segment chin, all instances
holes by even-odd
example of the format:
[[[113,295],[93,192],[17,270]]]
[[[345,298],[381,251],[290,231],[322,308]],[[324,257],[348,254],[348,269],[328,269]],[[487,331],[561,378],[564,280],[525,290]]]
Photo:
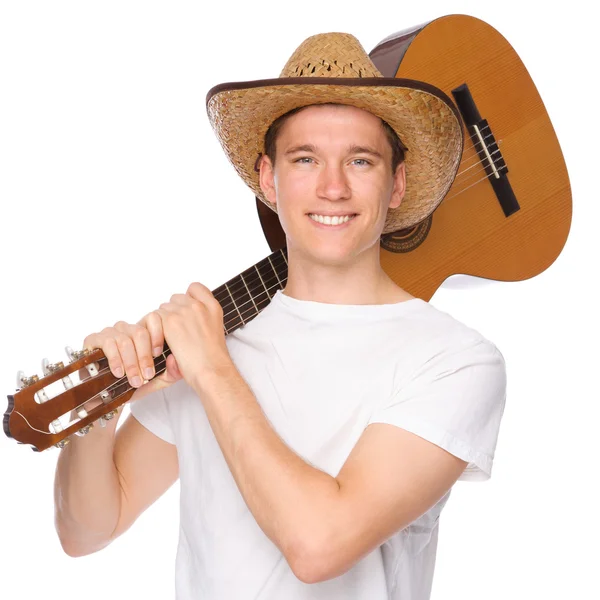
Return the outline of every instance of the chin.
[[[308,247],[302,247],[301,253],[313,263],[330,266],[341,266],[350,264],[356,256],[357,253],[355,248],[351,247],[329,246],[324,245],[316,247],[314,246]]]

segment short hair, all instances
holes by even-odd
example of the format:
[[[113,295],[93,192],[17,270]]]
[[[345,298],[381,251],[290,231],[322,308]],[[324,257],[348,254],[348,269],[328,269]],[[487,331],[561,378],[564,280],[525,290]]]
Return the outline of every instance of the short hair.
[[[264,143],[265,153],[270,159],[273,165],[275,165],[276,151],[276,140],[283,126],[288,119],[295,114],[312,105],[308,105],[295,108],[277,118],[270,126],[265,134]],[[394,174],[397,167],[403,162],[405,158],[404,154],[407,149],[401,141],[395,130],[384,120],[380,118],[384,130],[391,147],[392,153],[391,166]],[[315,106],[328,105],[335,106],[345,106],[347,105],[336,103],[323,103]]]

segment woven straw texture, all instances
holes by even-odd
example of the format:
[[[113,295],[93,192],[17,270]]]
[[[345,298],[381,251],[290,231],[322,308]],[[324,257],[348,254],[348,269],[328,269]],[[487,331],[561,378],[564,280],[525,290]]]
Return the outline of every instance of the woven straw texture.
[[[301,44],[287,62],[279,79],[245,84],[231,84],[233,90],[221,85],[216,93],[208,92],[207,108],[210,122],[226,154],[238,173],[259,199],[276,212],[276,207],[265,198],[260,188],[258,174],[254,169],[258,155],[264,153],[264,136],[269,126],[275,119],[296,107],[325,103],[348,104],[368,111],[385,120],[397,133],[408,150],[405,156],[407,182],[405,196],[399,208],[389,209],[382,235],[414,226],[432,213],[441,202],[452,184],[461,159],[463,140],[462,126],[455,113],[445,100],[412,81],[383,78],[355,37],[348,34],[330,33],[310,37]],[[331,82],[311,81],[315,77],[333,78]]]

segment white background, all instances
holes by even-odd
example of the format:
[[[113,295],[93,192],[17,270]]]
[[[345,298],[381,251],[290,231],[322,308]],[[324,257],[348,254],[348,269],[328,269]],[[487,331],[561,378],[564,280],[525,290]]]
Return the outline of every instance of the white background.
[[[491,481],[457,484],[442,517],[432,599],[589,598],[598,593],[597,570],[598,507],[592,492],[597,472],[598,387],[596,383],[598,326],[596,288],[598,261],[597,119],[597,31],[584,2],[570,2],[556,10],[541,2],[329,2],[136,2],[128,0],[93,2],[3,1],[0,7],[0,251],[1,318],[0,381],[4,396],[14,391],[16,370],[40,374],[40,359],[61,360],[65,344],[79,349],[85,336],[121,319],[133,322],[197,279],[212,289],[270,253],[259,224],[253,196],[229,165],[209,126],[205,110],[205,93],[216,83],[276,77],[290,54],[307,36],[327,30],[354,33],[368,52],[389,34],[449,13],[467,13],[487,21],[507,38],[526,65],[542,97],[559,138],[571,178],[575,212],[570,237],[560,257],[546,272],[528,281],[463,287],[464,277],[451,277],[430,302],[480,331],[499,346],[507,362],[510,388]],[[145,597],[172,598],[178,515],[178,485],[148,510],[124,536],[98,554],[73,560],[63,553],[53,527],[52,485],[58,449],[39,454],[0,435],[1,490],[0,596],[55,600],[72,593],[91,599]]]

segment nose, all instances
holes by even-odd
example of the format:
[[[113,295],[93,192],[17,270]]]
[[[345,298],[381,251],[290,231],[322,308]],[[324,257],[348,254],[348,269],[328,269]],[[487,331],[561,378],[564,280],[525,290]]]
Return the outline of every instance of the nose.
[[[347,199],[351,196],[350,188],[346,174],[342,166],[334,164],[328,164],[323,168],[319,174],[317,186],[317,195],[322,198],[333,201]]]

